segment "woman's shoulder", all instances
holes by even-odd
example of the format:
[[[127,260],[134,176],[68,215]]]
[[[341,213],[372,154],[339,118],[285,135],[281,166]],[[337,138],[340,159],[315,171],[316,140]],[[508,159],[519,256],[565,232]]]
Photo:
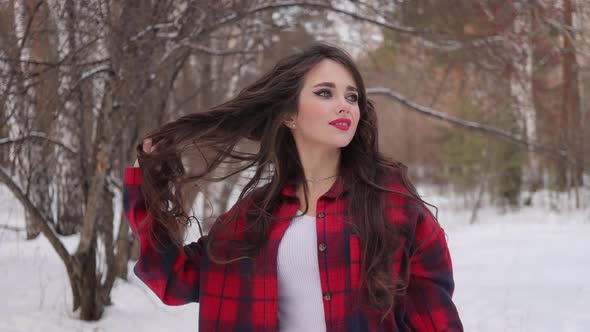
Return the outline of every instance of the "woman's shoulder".
[[[223,217],[236,216],[241,219],[245,218],[246,215],[255,202],[260,201],[268,192],[268,186],[266,185],[261,187],[255,188],[251,190],[244,194],[242,198],[235,201],[230,209],[221,216]]]
[[[386,202],[400,204],[404,205],[408,204],[413,205],[412,202],[419,201],[419,197],[415,188],[406,175],[406,170],[400,167],[390,167],[384,169],[380,183],[387,191],[384,192],[386,198]]]
[[[419,195],[413,184],[409,181],[405,173],[405,169],[393,168],[385,172],[384,185],[389,190],[385,194],[384,204],[388,215],[393,222],[401,226],[407,227],[415,232],[417,229],[428,229],[435,232],[442,230],[434,215]]]

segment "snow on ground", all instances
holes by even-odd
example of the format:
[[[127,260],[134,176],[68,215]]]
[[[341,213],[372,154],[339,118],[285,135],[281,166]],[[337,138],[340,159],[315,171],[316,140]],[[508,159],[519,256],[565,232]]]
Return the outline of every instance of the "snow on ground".
[[[454,298],[461,315],[466,331],[590,331],[590,282],[590,207],[577,210],[571,208],[572,197],[540,193],[533,198],[534,206],[514,211],[504,211],[491,207],[483,208],[478,214],[477,222],[473,225],[468,224],[472,210],[462,204],[464,200],[451,194],[431,192],[424,198],[439,207],[439,219],[446,231],[454,265],[456,289]],[[166,307],[131,273],[129,282],[118,281],[113,290],[112,297],[114,305],[106,309],[103,319],[95,324],[78,321],[71,311],[71,295],[63,265],[43,236],[33,241],[23,241],[24,234],[0,228],[0,292],[4,300],[0,302],[0,332],[107,331],[197,331],[198,304],[176,307]],[[0,225],[24,227],[23,214],[17,202],[4,188],[0,187]],[[77,236],[63,239],[69,250],[76,250]],[[582,198],[588,203],[590,192],[585,191]]]

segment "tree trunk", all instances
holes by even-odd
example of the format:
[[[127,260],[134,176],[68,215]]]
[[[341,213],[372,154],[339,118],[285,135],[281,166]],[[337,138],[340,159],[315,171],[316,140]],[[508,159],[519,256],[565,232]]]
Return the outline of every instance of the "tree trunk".
[[[27,240],[31,240],[37,238],[41,232],[37,222],[33,220],[34,216],[32,215],[27,211],[25,211],[25,218],[26,238]]]
[[[117,275],[115,264],[116,259],[114,249],[113,220],[114,216],[113,209],[113,205],[112,201],[114,196],[110,190],[106,187],[103,194],[103,203],[101,216],[98,220],[99,225],[98,232],[99,238],[103,240],[104,246],[107,270],[106,273],[106,278],[104,283],[101,288],[101,297],[104,304],[109,305],[111,304],[110,293]]]
[[[75,234],[84,214],[83,207],[88,196],[82,189],[83,185],[80,180],[85,175],[84,168],[80,164],[79,160],[85,158],[81,136],[83,129],[79,119],[84,112],[80,103],[79,88],[72,88],[81,77],[79,66],[69,65],[62,68],[59,72],[59,79],[57,111],[57,123],[54,135],[61,138],[64,143],[78,150],[78,160],[66,155],[60,150],[56,151],[57,169],[55,174],[57,211],[56,230],[58,234],[67,235]],[[75,64],[80,61],[78,47],[77,18],[76,2],[69,0],[62,3],[54,0],[49,2],[49,6],[58,31],[56,51],[60,59],[67,59],[68,64]]]
[[[574,31],[573,22],[574,8],[571,0],[564,0],[564,22],[568,30],[563,37],[564,42],[563,57],[563,99],[561,121],[561,130],[563,142],[572,157],[574,161],[574,165],[569,167],[565,160],[562,166],[568,174],[570,172],[569,181],[565,182],[565,187],[580,187],[583,183],[583,145],[581,121],[581,103],[579,81],[579,70],[576,55],[576,50],[574,46],[575,34],[568,31]],[[567,168],[572,171],[567,172]]]
[[[130,250],[129,227],[126,221],[126,217],[123,210],[121,213],[116,245],[115,263],[116,277],[127,280],[128,264],[131,254]]]
[[[534,71],[533,52],[534,49],[531,38],[532,29],[534,25],[532,4],[527,3],[520,1],[516,1],[515,6],[517,14],[514,19],[512,32],[514,36],[511,42],[513,57],[513,67],[511,81],[511,92],[517,107],[523,119],[521,128],[528,142],[536,142],[537,138],[536,111],[533,96],[534,87],[533,82],[533,69]],[[541,173],[539,156],[535,153],[531,147],[528,154],[529,161],[527,169],[522,171],[526,176],[526,180],[531,190],[534,191],[541,186]]]
[[[51,204],[49,200],[49,171],[43,163],[48,154],[48,148],[44,145],[31,142],[23,142],[17,147],[25,158],[20,159],[19,167],[17,168],[18,176],[22,185],[28,191],[30,200],[40,211],[46,217],[51,220]],[[15,82],[20,91],[25,91],[22,95],[16,95],[18,105],[14,105],[12,112],[20,108],[12,117],[12,123],[14,124],[13,137],[23,136],[37,128],[42,128],[46,126],[43,122],[43,118],[38,110],[40,105],[37,88],[42,88],[42,84],[26,87],[30,85],[32,73],[36,70],[35,66],[23,62],[17,68],[21,78]],[[22,45],[20,58],[31,60],[37,58],[42,47],[40,39],[31,33],[25,38],[25,31],[30,23],[38,21],[40,6],[30,1],[14,3],[15,23],[15,28],[18,37],[28,41]],[[35,215],[25,210],[25,220],[26,236],[27,240],[36,238],[40,233],[38,222],[34,220]]]
[[[96,238],[94,238],[94,245],[90,246],[88,251],[75,254],[73,257],[73,276],[71,277],[72,283],[72,290],[74,298],[73,305],[73,311],[80,309],[80,319],[87,321],[95,321],[101,318],[104,308],[99,292],[100,280],[98,280],[96,272]]]

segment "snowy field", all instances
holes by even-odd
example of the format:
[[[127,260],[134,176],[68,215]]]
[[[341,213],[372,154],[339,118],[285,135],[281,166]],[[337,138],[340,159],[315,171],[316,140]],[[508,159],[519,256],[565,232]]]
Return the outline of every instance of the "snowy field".
[[[477,222],[473,225],[468,224],[471,213],[460,198],[433,193],[424,198],[439,207],[439,220],[447,232],[454,265],[456,285],[455,299],[466,331],[538,331],[581,332],[590,331],[590,213],[590,206],[580,210],[571,209],[572,196],[551,197],[546,193],[535,195],[533,206],[516,211],[501,211],[495,208],[485,208],[479,211]],[[0,302],[0,332],[105,331],[196,331],[198,304],[179,307],[165,307],[131,274],[129,282],[116,282],[112,296],[114,305],[106,309],[103,319],[97,323],[86,323],[76,320],[71,310],[71,295],[63,265],[49,244],[42,236],[33,241],[23,241],[24,234],[0,228],[0,292],[4,300]],[[0,224],[23,227],[23,214],[16,201],[4,188],[0,188]],[[72,252],[77,244],[77,237],[65,239],[66,244]],[[582,193],[585,203],[590,201],[587,191]]]

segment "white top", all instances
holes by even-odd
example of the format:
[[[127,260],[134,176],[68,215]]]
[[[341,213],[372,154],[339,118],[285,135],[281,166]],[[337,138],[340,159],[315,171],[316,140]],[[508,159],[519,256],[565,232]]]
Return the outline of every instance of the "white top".
[[[316,217],[303,215],[301,211],[297,211],[297,216],[290,223],[279,245],[277,261],[278,287],[278,328],[280,332],[303,331],[326,331],[326,327],[319,270],[316,224]]]

